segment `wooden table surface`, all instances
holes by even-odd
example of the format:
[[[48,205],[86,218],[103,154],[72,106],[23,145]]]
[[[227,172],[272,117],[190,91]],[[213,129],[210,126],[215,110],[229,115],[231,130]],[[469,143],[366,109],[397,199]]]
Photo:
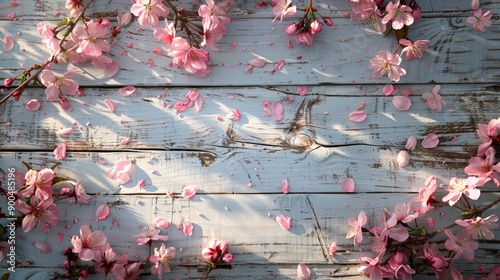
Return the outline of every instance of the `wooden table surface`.
[[[500,64],[500,0],[482,1],[481,6],[494,14],[493,25],[484,33],[476,33],[465,20],[470,14],[470,0],[441,1],[420,0],[424,18],[411,29],[412,39],[430,39],[430,48],[422,60],[403,62],[408,72],[395,87],[412,90],[410,111],[402,112],[393,108],[392,98],[382,95],[382,87],[389,82],[388,78],[370,79],[369,59],[380,49],[395,49],[395,39],[376,34],[367,26],[344,17],[341,12],[350,11],[350,2],[329,0],[319,6],[336,24],[315,36],[313,46],[298,45],[282,31],[294,18],[274,22],[270,6],[255,10],[253,0],[238,0],[231,13],[232,21],[227,27],[227,35],[217,45],[219,52],[210,52],[211,72],[206,78],[198,78],[172,66],[166,54],[156,55],[152,49],[163,47],[152,35],[152,28],[134,23],[125,27],[110,52],[120,69],[114,77],[108,78],[88,64],[78,65],[74,78],[83,88],[84,96],[69,98],[73,110],[65,111],[56,103],[44,101],[44,88],[28,88],[18,102],[9,101],[0,106],[0,165],[3,170],[12,167],[24,172],[21,159],[40,169],[57,163],[51,151],[61,142],[67,143],[68,155],[56,170],[58,175],[80,180],[92,198],[91,205],[57,204],[62,214],[50,233],[35,231],[25,234],[18,228],[17,258],[20,263],[15,279],[45,279],[64,262],[63,249],[71,246],[71,236],[78,233],[81,224],[87,224],[106,233],[115,252],[146,256],[147,246],[139,246],[129,238],[158,217],[164,217],[174,225],[161,232],[170,237],[166,245],[178,248],[172,263],[172,273],[163,275],[165,279],[200,279],[203,268],[200,251],[213,238],[228,240],[234,256],[233,270],[216,270],[211,279],[296,279],[297,263],[306,263],[313,269],[314,279],[358,279],[358,257],[366,255],[345,238],[348,228],[347,219],[365,210],[374,225],[382,208],[392,209],[397,202],[407,202],[419,191],[428,175],[436,175],[442,184],[456,176],[464,176],[463,170],[480,142],[475,133],[477,125],[499,117]],[[12,9],[20,20],[10,21],[0,17],[0,36],[11,35],[16,41],[13,52],[0,52],[0,81],[48,57],[34,26],[41,20],[54,24],[64,12],[64,1],[20,1],[20,6],[11,7],[9,1],[0,2],[0,15]],[[500,262],[500,232],[497,228],[494,240],[481,243],[474,262],[459,267],[464,275],[480,276],[479,266],[489,269]],[[407,167],[400,168],[395,159],[409,136],[414,135],[420,141],[429,133],[438,134],[441,143],[434,149],[416,148]],[[121,186],[105,175],[114,163],[126,159],[134,160],[136,167],[130,183]],[[205,105],[199,113],[191,109],[177,114],[172,105],[192,89],[199,90]],[[117,11],[127,11],[130,0],[99,0],[89,9],[93,13],[114,18]],[[441,112],[431,111],[421,99],[422,92],[431,91],[436,83],[442,86],[440,93],[448,106]],[[284,117],[281,122],[265,116],[262,101],[283,102]],[[364,101],[367,119],[360,123],[351,122],[347,116]],[[439,226],[458,218],[458,212],[449,211],[434,215]],[[97,223],[95,213],[98,206],[106,203],[111,206],[110,217]],[[273,218],[281,214],[293,217],[291,231],[284,231]],[[355,193],[344,193],[339,184],[347,177],[353,178],[356,185]],[[53,248],[49,256],[32,247],[34,241],[46,241]],[[245,74],[249,60],[260,57],[268,64]],[[38,97],[42,107],[40,111],[26,111],[23,103]],[[198,193],[191,201],[181,197],[183,187],[198,187]],[[192,221],[194,228],[192,236],[184,236],[178,228],[184,221]],[[137,87],[137,95],[122,97],[117,89],[130,85]],[[499,195],[498,188],[484,188],[483,200],[491,200]],[[333,258],[328,255],[328,243],[339,242],[339,253]],[[241,111],[241,120],[231,121],[226,116],[233,108]],[[285,62],[282,70],[272,74],[268,71],[281,59]],[[113,114],[105,107],[104,99],[111,99],[117,107]],[[69,127],[75,128],[71,134],[56,137],[56,131]],[[288,179],[290,193],[283,194],[280,183]],[[63,73],[68,65],[52,65],[54,72]],[[297,93],[297,86],[307,86],[307,94],[302,96]],[[500,215],[500,208],[496,206],[489,211]],[[55,233],[62,233],[62,241],[55,240]],[[129,138],[131,143],[122,146],[122,140]],[[369,245],[367,238],[362,247],[365,251]],[[137,186],[145,179],[144,189]],[[286,47],[290,39],[294,48]]]

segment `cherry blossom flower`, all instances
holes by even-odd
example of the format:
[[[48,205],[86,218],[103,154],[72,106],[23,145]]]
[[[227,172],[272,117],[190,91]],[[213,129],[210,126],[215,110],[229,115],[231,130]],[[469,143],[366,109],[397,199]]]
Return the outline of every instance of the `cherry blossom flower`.
[[[312,45],[313,39],[313,34],[310,29],[304,29],[302,30],[301,30],[296,34],[294,38],[295,38],[296,42],[301,44]]]
[[[166,248],[165,244],[163,242],[159,249],[155,247],[154,250],[154,256],[150,256],[149,261],[155,265],[151,267],[151,273],[157,275],[159,280],[163,279],[163,274],[166,273],[171,272],[170,265],[171,259],[175,257],[176,250],[174,247],[170,247]]]
[[[115,265],[120,266],[125,266],[128,262],[128,254],[126,253],[120,256],[114,252],[110,244],[106,243],[95,253],[94,258],[94,268],[98,271],[105,273],[105,279],[108,274],[113,271],[111,270]]]
[[[477,156],[484,156],[486,152],[491,145],[495,143],[500,143],[500,118],[498,119],[493,119],[489,121],[488,125],[478,123],[478,128],[476,131],[479,137],[483,143],[478,147],[478,152]]]
[[[206,5],[201,5],[198,10],[198,15],[203,18],[202,19],[202,24],[205,24],[205,21],[210,20],[211,17],[215,17],[219,20],[224,24],[226,24],[230,23],[230,18],[226,16],[226,11],[229,10],[229,9],[232,4],[228,1],[221,1],[217,4],[215,4],[214,0],[206,0]]]
[[[209,262],[216,264],[219,262],[229,263],[233,261],[233,256],[232,254],[228,252],[229,244],[226,240],[222,240],[214,239],[209,242],[209,243],[208,247],[204,248],[202,251],[202,256]]]
[[[483,14],[482,10],[483,9],[479,8],[477,10],[471,11],[473,12],[473,16],[467,18],[467,22],[472,25],[473,25],[474,30],[478,32],[485,32],[487,27],[491,26],[492,22],[491,21],[492,15],[491,11],[487,11]]]
[[[449,185],[447,190],[448,194],[442,198],[443,202],[448,202],[451,207],[461,198],[462,194],[469,198],[473,200],[477,200],[480,195],[480,190],[476,188],[479,181],[478,177],[468,177],[467,179],[454,177],[450,179]]]
[[[168,19],[164,19],[164,28],[156,27],[154,28],[153,35],[156,39],[166,44],[170,49],[172,42],[176,35],[176,32],[175,27],[173,22],[171,23],[168,22]]]
[[[390,278],[394,277],[394,273],[391,273],[391,271],[380,263],[380,259],[383,255],[383,253],[380,253],[377,257],[373,258],[365,257],[361,257],[360,260],[364,262],[366,262],[366,264],[362,264],[358,269],[358,271],[362,273],[360,274],[366,275],[370,277],[370,279],[382,280],[384,278]]]
[[[79,258],[85,261],[89,261],[94,259],[95,255],[99,253],[100,247],[106,243],[107,238],[103,232],[99,231],[92,232],[88,225],[81,225],[80,230],[80,237],[76,235],[72,236],[71,242],[74,247],[72,251],[74,253],[78,253]]]
[[[80,12],[84,5],[82,0],[66,0],[65,7],[69,12],[70,10],[70,16],[73,17],[77,16]]]
[[[418,203],[419,201],[421,204],[419,212],[422,214],[426,213],[428,210],[432,210],[435,208],[429,204],[438,201],[434,198],[433,194],[437,188],[437,184],[436,177],[434,176],[430,176],[426,179],[425,183],[425,187],[419,190],[419,193],[418,197],[413,197],[413,201]]]
[[[61,50],[59,42],[55,36],[51,28],[48,23],[44,22],[39,22],[37,25],[37,31],[42,37],[42,44],[51,54],[55,56],[59,54],[60,50]]]
[[[51,225],[57,225],[59,212],[55,207],[52,196],[44,199],[39,199],[35,196],[31,196],[29,202],[29,206],[25,201],[21,199],[17,199],[15,202],[15,209],[20,213],[25,215],[22,221],[22,228],[23,232],[28,232],[32,230],[37,227],[41,227]]]
[[[391,2],[386,6],[386,10],[387,14],[383,18],[382,23],[386,24],[392,20],[392,28],[396,30],[402,29],[404,25],[409,26],[413,23],[414,19],[411,13],[412,9],[405,5],[401,5],[399,0],[395,3]]]
[[[188,42],[184,38],[180,37],[175,37],[172,42],[172,51],[168,53],[168,56],[173,58],[173,64],[179,67],[183,67],[186,71],[195,75],[199,77],[204,77],[209,74],[210,70],[208,61],[209,59],[209,53],[205,50],[196,48],[189,46]]]
[[[108,52],[111,47],[109,43],[106,39],[106,35],[108,31],[107,25],[103,24],[98,24],[92,20],[83,25],[78,25],[74,28],[72,33],[80,40],[76,52],[81,53],[89,57],[97,57],[101,56],[103,52]]]
[[[348,221],[350,228],[346,236],[347,239],[354,237],[354,246],[358,246],[359,244],[363,239],[362,228],[367,222],[367,217],[365,212],[361,211],[358,215],[357,219],[353,218],[349,218]]]
[[[352,3],[352,9],[351,18],[355,20],[363,20],[368,22],[377,32],[383,33],[387,30],[387,24],[382,22],[383,19],[381,11],[378,9],[377,4],[373,1],[360,1],[356,3]]]
[[[500,186],[500,162],[495,164],[495,158],[496,152],[493,147],[489,147],[485,153],[485,157],[472,157],[469,161],[469,165],[464,168],[464,172],[470,176],[478,176],[479,180],[477,184],[480,186],[484,185],[488,181],[492,179],[496,186]]]
[[[213,44],[216,42],[220,41],[226,33],[226,29],[223,23],[217,17],[213,16],[209,20],[205,20],[203,23],[203,40],[201,44],[201,46],[206,46],[212,50],[214,51],[218,51],[218,50]]]
[[[142,264],[141,262],[133,262],[125,265],[121,265],[116,263],[113,266],[112,270],[112,274],[115,276],[116,280],[133,280],[140,279],[141,274],[145,271],[144,270],[140,268]]]
[[[429,266],[437,272],[442,271],[442,270],[447,268],[449,264],[450,259],[443,256],[441,252],[437,247],[437,243],[431,243],[433,244],[429,246],[429,242],[426,242],[423,247],[421,253],[422,255],[418,258],[424,259],[426,262],[428,266]]]
[[[494,239],[494,235],[491,230],[499,227],[498,221],[498,217],[494,214],[484,218],[478,217],[469,219],[461,220],[456,220],[455,223],[463,227],[466,232],[470,236],[475,239],[483,239],[490,240]]]
[[[68,95],[73,95],[77,92],[79,85],[73,80],[71,78],[74,72],[71,70],[67,71],[63,76],[57,76],[51,71],[46,69],[41,72],[39,76],[40,81],[46,88],[45,92],[46,94],[46,99],[49,101],[57,101],[61,92]]]
[[[28,198],[34,194],[41,200],[44,200],[52,197],[53,193],[52,181],[55,176],[54,170],[47,168],[37,171],[32,169],[27,172],[25,176],[25,182],[26,186],[18,190],[18,194]]]
[[[411,201],[407,203],[401,202],[397,203],[393,212],[392,211],[393,216],[395,216],[397,221],[401,221],[403,223],[408,223],[416,219],[419,215],[419,213],[417,212],[410,214],[410,213],[413,209],[411,206],[412,202]]]
[[[465,231],[461,231],[456,235],[453,234],[450,229],[447,229],[443,232],[450,238],[445,241],[445,248],[450,251],[455,251],[456,253],[453,259],[459,259],[462,257],[466,260],[472,260],[474,257],[474,252],[479,246],[478,242],[471,240],[471,236]]]
[[[75,185],[74,189],[74,193],[76,201],[84,204],[89,204],[91,199],[90,195],[87,194],[84,187],[80,184],[80,180],[78,180]]]
[[[386,214],[382,213],[380,216],[380,226],[375,226],[369,231],[372,233],[377,234],[381,237],[387,237],[401,242],[406,240],[409,236],[408,232],[405,228],[401,227],[396,227],[398,221],[397,216],[393,215],[390,219],[386,220]]]
[[[440,85],[435,85],[432,91],[433,92],[424,92],[422,95],[423,100],[424,98],[425,103],[431,110],[440,111],[441,111],[443,106],[446,106],[446,103],[442,99],[438,92],[439,92],[441,87]]]
[[[276,17],[273,19],[273,23],[279,16],[280,18],[280,22],[282,22],[283,18],[283,17],[288,15],[291,16],[295,14],[296,12],[296,6],[292,5],[292,0],[272,0],[272,5],[275,5],[272,9],[273,12]]]
[[[149,24],[150,26],[154,27],[158,26],[159,21],[159,17],[163,17],[168,16],[169,12],[168,8],[164,5],[162,0],[135,0],[135,2],[131,8],[131,13],[138,17],[138,21],[140,25],[145,25]]]
[[[412,43],[410,40],[404,39],[400,39],[398,44],[405,46],[402,50],[401,54],[402,53],[405,53],[405,58],[406,60],[419,59],[423,57],[423,53],[428,49],[430,41],[428,40],[418,40]]]
[[[139,245],[151,244],[153,240],[162,241],[166,241],[168,240],[168,236],[160,235],[160,229],[156,229],[154,225],[153,224],[149,224],[147,228],[146,228],[139,234],[135,235],[131,237],[131,240],[136,240],[136,244]]]
[[[372,75],[372,78],[379,78],[383,76],[387,72],[389,77],[392,81],[397,82],[400,80],[401,76],[406,75],[406,70],[399,66],[401,62],[401,58],[398,54],[394,54],[389,51],[378,51],[376,56],[371,59],[369,63],[369,68],[375,69]]]
[[[397,279],[412,279],[411,275],[414,275],[416,272],[407,264],[409,259],[405,254],[400,251],[395,251],[389,259],[388,262],[388,267],[391,271],[395,273],[396,280]]]

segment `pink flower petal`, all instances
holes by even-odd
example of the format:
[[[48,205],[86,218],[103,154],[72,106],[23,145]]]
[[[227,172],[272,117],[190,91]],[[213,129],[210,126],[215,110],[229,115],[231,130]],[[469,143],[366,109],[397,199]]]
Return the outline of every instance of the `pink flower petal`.
[[[9,35],[5,35],[3,39],[3,47],[5,52],[10,52],[13,48],[15,43],[14,38]]]
[[[344,191],[350,193],[350,192],[354,192],[355,188],[355,184],[353,179],[351,178],[346,178],[341,182],[341,186]]]
[[[156,218],[154,222],[155,226],[159,228],[166,229],[172,224],[164,218],[159,217],[161,218]]]
[[[334,241],[329,247],[329,252],[330,256],[334,256],[334,255],[337,251],[337,249],[338,245],[336,241]]]
[[[241,115],[239,111],[236,109],[234,109],[229,112],[231,113],[228,113],[226,117],[231,120],[237,121],[241,119]]]
[[[37,99],[33,99],[29,101],[28,101],[25,106],[27,110],[34,111],[39,110],[41,106],[38,100]]]
[[[108,109],[112,112],[114,112],[115,111],[115,107],[113,102],[109,99],[105,99],[104,102]]]
[[[311,271],[309,267],[305,264],[303,263],[299,263],[297,269],[297,274],[298,280],[309,280],[311,275]]]
[[[63,142],[58,145],[53,152],[53,156],[54,155],[56,160],[61,160],[65,158],[66,156],[66,148],[67,148],[65,143]]]
[[[439,140],[437,135],[433,133],[429,133],[423,140],[421,144],[423,148],[432,148],[436,147],[439,143]]]
[[[392,102],[395,108],[400,111],[408,111],[411,106],[411,100],[406,96],[394,96],[392,100]]]
[[[119,69],[117,64],[113,62],[112,63],[108,63],[104,65],[103,70],[104,68],[104,77],[108,77],[107,78],[114,76],[117,73]]]
[[[282,183],[281,184],[281,189],[284,194],[290,193],[289,192],[289,187],[287,179],[283,179]]]
[[[349,116],[348,116],[351,121],[356,122],[361,122],[365,120],[366,118],[366,113],[363,111],[354,111],[350,113]]]
[[[305,96],[307,92],[307,87],[303,86],[298,86],[297,88],[297,92],[300,94],[298,95]]]
[[[403,96],[407,96],[411,95],[412,92],[411,89],[407,88],[403,90],[402,94]]]
[[[401,167],[403,167],[407,165],[409,161],[410,157],[408,153],[405,150],[401,150],[398,154],[397,159],[398,165]]]
[[[131,12],[125,12],[121,13],[118,13],[117,18],[118,24],[123,26],[128,24],[129,23],[131,22],[132,16]]]
[[[197,98],[194,102],[194,108],[195,112],[200,112],[203,107],[204,103],[202,99],[201,98]]]
[[[145,185],[145,180],[143,179],[141,180],[140,180],[138,185],[140,189],[143,189]]]
[[[387,84],[383,87],[382,92],[385,96],[389,96],[390,95],[394,92],[394,88],[392,84]]]
[[[271,116],[271,114],[272,114],[270,109],[268,107],[264,107],[263,109],[264,113],[264,116],[267,117]]]
[[[357,107],[357,110],[363,109],[365,106],[366,105],[365,102],[361,102]]]
[[[128,145],[130,143],[130,139],[128,138],[126,138],[121,141],[121,145]]]
[[[56,132],[56,136],[59,137],[59,136],[69,134],[73,132],[73,128],[71,127],[67,128],[65,128],[60,130]]]
[[[279,102],[275,102],[272,106],[272,115],[275,120],[279,122],[280,121],[283,119],[284,115],[284,110],[283,105]]]
[[[417,140],[415,136],[409,136],[406,143],[405,148],[408,150],[413,151],[415,149],[417,142]]]
[[[50,254],[51,252],[51,247],[48,243],[44,242],[35,242],[33,243],[36,248],[42,252],[46,254]]]
[[[182,233],[187,236],[191,236],[192,235],[193,227],[192,223],[189,221],[184,221],[182,225],[181,224],[182,229]]]
[[[252,59],[247,62],[252,66],[256,67],[260,67],[260,68],[265,66],[267,64],[260,58],[254,58],[256,59]]]
[[[283,229],[288,231],[291,227],[292,225],[292,218],[282,214],[278,216],[277,215],[276,220]]]
[[[96,213],[97,221],[103,220],[107,218],[109,216],[110,212],[109,206],[106,204],[102,204],[97,208]]]
[[[118,91],[122,96],[127,97],[131,96],[132,95],[136,92],[136,88],[133,86],[127,86],[120,88]]]
[[[184,187],[181,194],[185,199],[189,200],[193,198],[196,194],[198,189],[196,188],[198,187]]]

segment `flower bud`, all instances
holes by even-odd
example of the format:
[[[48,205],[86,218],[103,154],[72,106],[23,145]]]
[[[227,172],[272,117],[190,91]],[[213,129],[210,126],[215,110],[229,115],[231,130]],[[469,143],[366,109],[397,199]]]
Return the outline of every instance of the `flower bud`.
[[[88,271],[84,269],[83,268],[80,272],[80,276],[83,278],[87,278],[88,276]]]
[[[288,35],[292,35],[296,33],[297,29],[297,24],[291,24],[286,27],[285,32]]]
[[[12,96],[14,100],[14,101],[18,101],[23,91],[24,90],[18,90],[14,92]]]
[[[226,263],[231,263],[233,261],[234,257],[232,253],[227,253],[222,257],[222,261]]]
[[[318,20],[316,19],[311,23],[310,28],[311,34],[313,34],[321,32],[323,28],[323,24]]]
[[[69,270],[70,268],[70,264],[67,260],[65,263],[64,261],[63,267],[64,269]]]
[[[474,11],[478,9],[479,9],[480,4],[480,0],[472,0],[471,3],[471,10]]]
[[[69,102],[66,98],[61,97],[59,100],[59,102],[61,106],[64,110],[68,110],[71,109],[71,106]]]
[[[13,78],[8,78],[4,80],[4,86],[6,87],[10,87],[15,79]]]
[[[329,26],[333,26],[334,23],[332,19],[328,17],[324,17],[323,20],[325,24],[325,25]]]

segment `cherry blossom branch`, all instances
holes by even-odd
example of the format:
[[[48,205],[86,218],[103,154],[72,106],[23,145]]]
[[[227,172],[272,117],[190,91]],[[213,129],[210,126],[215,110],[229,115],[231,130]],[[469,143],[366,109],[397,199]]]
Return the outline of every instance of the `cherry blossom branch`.
[[[11,97],[17,92],[22,93],[29,83],[37,79],[40,74],[46,67],[49,64],[53,61],[56,56],[57,55],[53,55],[50,60],[45,61],[42,65],[36,64],[29,69],[24,71],[22,77],[25,77],[29,75],[29,78],[22,82],[22,83],[0,100],[0,104],[1,104]],[[60,41],[59,46],[62,46],[73,29],[78,21],[82,20],[85,12],[90,6],[94,0],[89,0],[84,6],[81,11],[75,19],[69,23],[70,29],[68,30]],[[30,75],[30,71],[37,70],[33,75]]]

